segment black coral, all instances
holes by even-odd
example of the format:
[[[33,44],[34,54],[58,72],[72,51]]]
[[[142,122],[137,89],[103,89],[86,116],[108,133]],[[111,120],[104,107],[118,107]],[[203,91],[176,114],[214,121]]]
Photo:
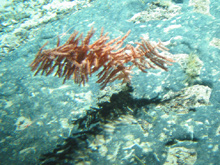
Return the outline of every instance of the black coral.
[[[167,70],[166,64],[171,65],[172,59],[166,57],[161,55],[159,51],[167,51],[168,49],[163,46],[160,42],[154,45],[147,41],[143,39],[141,43],[137,43],[136,47],[129,45],[122,47],[125,39],[126,39],[130,32],[129,30],[125,35],[126,36],[116,38],[109,41],[108,33],[104,34],[102,28],[100,36],[94,43],[90,44],[90,40],[96,31],[92,27],[84,39],[81,33],[78,37],[78,32],[73,33],[65,44],[60,46],[58,38],[57,48],[51,49],[43,50],[47,43],[41,47],[39,51],[36,56],[35,60],[31,63],[32,71],[36,71],[35,75],[40,72],[44,74],[48,75],[54,72],[58,77],[64,77],[64,82],[68,79],[73,78],[76,84],[84,84],[93,73],[97,72],[98,79],[97,83],[101,84],[102,89],[110,82],[117,80],[122,80],[123,83],[130,81],[130,76],[131,70],[134,66],[138,67],[141,71],[146,72],[144,69],[155,68],[155,65],[165,70]]]

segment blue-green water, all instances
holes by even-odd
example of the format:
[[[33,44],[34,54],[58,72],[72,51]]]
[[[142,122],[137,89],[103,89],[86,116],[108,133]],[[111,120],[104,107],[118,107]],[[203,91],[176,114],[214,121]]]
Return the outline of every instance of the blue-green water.
[[[137,0],[104,0],[82,1],[63,1],[2,1],[0,8],[0,60],[0,117],[0,147],[0,164],[126,164],[219,164],[219,151],[220,129],[219,112],[220,51],[219,10],[220,2],[204,0],[175,0],[171,1]],[[104,27],[104,34],[108,32],[109,40],[124,35],[131,29],[130,35],[124,40],[123,49],[127,45],[135,46],[137,42],[141,42],[141,37],[150,40],[152,44],[161,40],[169,50],[167,55],[175,61],[171,66],[167,65],[168,71],[157,68],[146,69],[147,73],[143,73],[138,67],[133,67],[129,86],[118,80],[110,83],[101,91],[96,75],[100,70],[88,77],[89,81],[80,86],[71,79],[62,84],[63,79],[52,75],[47,76],[39,74],[35,77],[30,66],[40,48],[47,42],[48,43],[44,50],[56,48],[58,37],[60,38],[60,46],[64,44],[75,30],[80,32],[84,38],[92,26],[96,31],[90,41],[92,45],[100,36],[101,28]],[[133,65],[132,60],[123,66]],[[125,53],[131,53],[126,48]]]

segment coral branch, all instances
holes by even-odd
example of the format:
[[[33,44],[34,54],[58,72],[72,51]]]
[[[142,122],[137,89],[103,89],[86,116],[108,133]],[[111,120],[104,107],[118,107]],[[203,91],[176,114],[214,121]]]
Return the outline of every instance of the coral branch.
[[[94,73],[99,71],[97,83],[101,83],[101,89],[105,88],[108,83],[117,80],[122,80],[122,83],[130,82],[131,76],[130,77],[131,70],[134,66],[138,67],[142,72],[146,72],[146,69],[155,68],[155,65],[167,71],[166,65],[172,65],[173,60],[167,57],[161,55],[160,51],[168,51],[168,49],[163,46],[161,42],[154,44],[141,38],[141,43],[136,43],[136,47],[131,45],[127,45],[123,48],[124,41],[130,33],[130,29],[123,37],[118,37],[109,41],[108,33],[104,34],[102,27],[100,37],[90,45],[90,41],[95,32],[96,31],[92,28],[87,34],[85,38],[83,38],[83,34],[81,34],[77,37],[79,32],[75,31],[66,42],[66,43],[60,46],[60,40],[58,38],[57,47],[53,49],[44,49],[47,43],[42,46],[36,56],[34,60],[31,64],[32,71],[35,71],[35,76],[39,73],[49,75],[54,72],[59,77],[64,77],[64,82],[69,79],[73,77],[75,83],[80,84],[84,84],[88,81],[89,77]]]

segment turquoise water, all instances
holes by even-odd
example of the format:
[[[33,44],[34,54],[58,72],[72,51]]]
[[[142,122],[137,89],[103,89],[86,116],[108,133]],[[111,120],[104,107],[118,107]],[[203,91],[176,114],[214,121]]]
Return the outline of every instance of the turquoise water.
[[[0,158],[0,164],[136,164],[219,164],[219,137],[220,126],[219,117],[219,66],[220,42],[219,23],[219,2],[206,0],[129,0],[57,1],[2,1],[0,8],[0,76],[0,129],[1,145]],[[43,66],[35,77],[32,64],[38,52],[49,67],[40,63],[38,67]],[[78,31],[79,41],[77,45],[67,41]],[[89,35],[89,31],[93,27],[94,31],[93,35],[83,47],[83,43]],[[63,78],[70,75],[69,79],[63,85]],[[112,41],[114,38],[127,36],[121,40]],[[56,66],[53,72],[49,72],[52,66]],[[68,56],[62,59],[68,49]],[[143,39],[148,42],[141,46]],[[114,74],[113,70],[122,69]],[[62,65],[67,67],[67,73],[64,67],[60,69]],[[107,44],[111,41],[118,44]],[[102,27],[105,31],[100,35]],[[107,52],[104,56],[101,52]]]

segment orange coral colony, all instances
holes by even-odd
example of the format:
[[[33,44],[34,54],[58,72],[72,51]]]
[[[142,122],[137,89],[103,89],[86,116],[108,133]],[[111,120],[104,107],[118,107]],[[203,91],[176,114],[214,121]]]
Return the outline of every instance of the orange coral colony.
[[[130,30],[122,37],[118,37],[114,39],[110,40],[108,33],[103,34],[103,28],[102,28],[100,36],[94,43],[90,44],[90,40],[96,31],[92,27],[84,39],[82,34],[78,35],[79,32],[75,31],[66,42],[66,43],[60,46],[60,40],[58,39],[57,47],[53,49],[43,49],[47,43],[42,46],[37,54],[35,59],[31,64],[32,71],[36,71],[35,76],[39,73],[48,75],[55,72],[55,76],[64,77],[64,81],[71,78],[78,84],[84,84],[88,81],[88,77],[92,75],[93,73],[98,72],[98,78],[97,83],[101,83],[101,89],[105,88],[108,83],[117,80],[122,80],[122,83],[130,82],[131,76],[130,77],[131,70],[134,66],[138,67],[141,71],[146,72],[145,70],[151,68],[155,68],[155,65],[165,70],[167,70],[166,64],[171,65],[171,62],[175,62],[172,59],[161,55],[160,51],[167,51],[168,49],[161,44],[163,43],[152,44],[150,41],[142,39],[141,43],[136,43],[135,47],[127,44],[125,47],[122,47],[125,39],[129,36]]]

